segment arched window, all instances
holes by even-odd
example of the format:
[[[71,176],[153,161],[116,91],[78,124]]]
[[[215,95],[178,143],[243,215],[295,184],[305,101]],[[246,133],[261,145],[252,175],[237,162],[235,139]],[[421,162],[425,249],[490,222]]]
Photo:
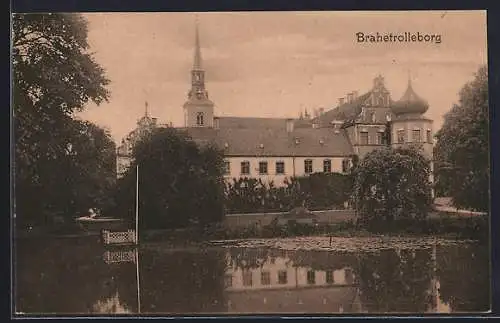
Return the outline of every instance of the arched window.
[[[384,97],[380,96],[382,97],[379,97],[378,101],[378,105],[380,106],[384,106],[385,104],[385,102]]]
[[[204,116],[203,112],[198,112],[196,118],[196,122],[197,126],[201,126],[204,125]]]
[[[372,112],[371,115],[371,122],[374,123],[376,122],[376,116],[375,112]]]

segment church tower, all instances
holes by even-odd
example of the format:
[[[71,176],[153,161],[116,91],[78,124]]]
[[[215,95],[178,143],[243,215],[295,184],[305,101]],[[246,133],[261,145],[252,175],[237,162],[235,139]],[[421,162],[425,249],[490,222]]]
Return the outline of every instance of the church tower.
[[[191,88],[188,94],[188,99],[184,105],[184,113],[185,127],[213,127],[214,111],[214,104],[208,97],[208,93],[205,86],[205,71],[203,71],[200,45],[198,25],[198,21],[196,21],[195,32],[195,42],[193,66],[191,72]]]

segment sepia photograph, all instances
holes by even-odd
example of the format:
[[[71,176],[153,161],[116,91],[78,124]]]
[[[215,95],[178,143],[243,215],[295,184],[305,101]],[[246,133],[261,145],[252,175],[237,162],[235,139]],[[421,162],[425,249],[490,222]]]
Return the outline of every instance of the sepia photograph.
[[[11,17],[11,46],[13,163],[12,172],[12,313],[13,317],[66,316],[109,317],[113,315],[145,316],[332,315],[401,315],[487,313],[491,311],[489,102],[486,11],[346,11],[13,13]]]

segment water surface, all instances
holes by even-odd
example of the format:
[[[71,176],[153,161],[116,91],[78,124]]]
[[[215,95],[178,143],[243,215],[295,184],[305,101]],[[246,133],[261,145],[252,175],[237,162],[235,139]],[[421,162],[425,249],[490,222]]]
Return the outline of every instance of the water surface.
[[[387,239],[374,241],[353,238],[333,241],[332,248],[326,239],[306,238],[291,240],[255,241],[202,249],[194,248],[173,250],[160,244],[143,245],[140,249],[105,249],[94,236],[75,239],[56,239],[49,241],[18,241],[16,251],[15,311],[30,314],[76,314],[101,315],[121,313],[166,314],[239,313],[423,313],[484,312],[490,309],[489,257],[488,248],[472,242],[453,244],[432,241]]]

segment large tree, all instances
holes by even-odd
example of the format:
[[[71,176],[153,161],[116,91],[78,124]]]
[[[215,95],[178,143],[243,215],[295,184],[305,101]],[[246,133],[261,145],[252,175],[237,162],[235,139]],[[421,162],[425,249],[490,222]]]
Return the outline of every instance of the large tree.
[[[417,147],[399,148],[395,149],[387,147],[369,152],[359,164],[354,171],[355,180],[353,194],[354,203],[362,221],[367,225],[381,223],[388,228],[393,220],[397,218],[410,218],[421,219],[426,217],[431,204],[431,185],[429,180],[430,174],[430,162],[422,155]]]
[[[82,136],[86,136],[86,140],[104,136],[98,135],[96,126],[89,132],[81,129],[90,126],[74,120],[74,113],[83,110],[89,100],[99,104],[108,98],[108,92],[105,87],[109,82],[106,78],[103,70],[95,61],[89,50],[87,39],[87,23],[83,16],[76,14],[15,14],[13,18],[12,53],[13,91],[13,114],[14,118],[16,214],[19,220],[44,222],[48,215],[62,213],[69,216],[68,207],[74,203],[66,199],[69,187],[60,183],[68,182],[74,173],[67,173],[75,159],[82,155],[72,153],[70,147],[79,150]],[[80,191],[78,196],[84,196],[87,192]],[[94,176],[94,180],[101,181],[100,176]]]
[[[131,218],[134,214],[136,187],[136,166],[139,165],[139,214],[141,227],[150,228],[172,228],[187,227],[196,223],[202,225],[220,221],[223,217],[224,192],[223,173],[223,155],[218,149],[212,146],[200,146],[191,139],[185,132],[170,127],[155,129],[139,141],[133,149],[134,161],[124,177],[118,181],[117,210],[122,216]]]
[[[437,143],[435,151],[437,181],[452,198],[453,202],[456,207],[485,211],[489,209],[489,128],[488,79],[487,66],[482,66],[475,76],[474,80],[466,84],[459,93],[459,102],[444,116],[444,124],[437,134]]]

